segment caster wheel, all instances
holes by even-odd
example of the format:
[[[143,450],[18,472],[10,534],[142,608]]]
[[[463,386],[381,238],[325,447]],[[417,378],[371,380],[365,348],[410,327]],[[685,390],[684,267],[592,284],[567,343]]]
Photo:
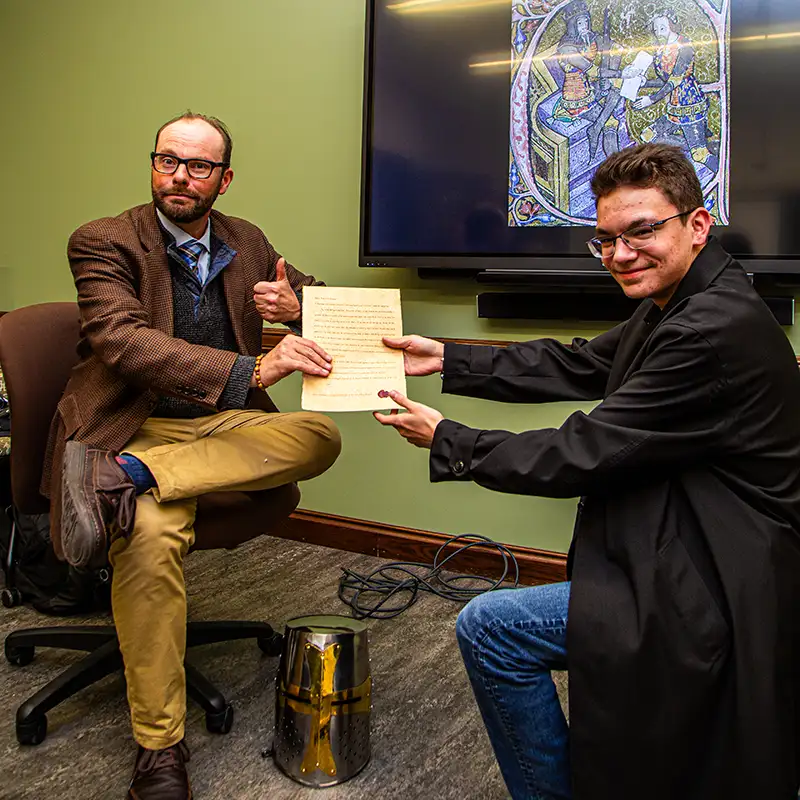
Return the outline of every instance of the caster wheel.
[[[21,604],[22,598],[20,591],[16,588],[4,588],[0,594],[0,600],[5,608],[12,608]]]
[[[279,656],[282,651],[283,636],[278,633],[274,633],[268,637],[260,637],[257,639],[257,643],[262,652],[268,656],[273,657]]]
[[[212,733],[226,734],[231,730],[234,714],[234,710],[232,705],[228,704],[222,712],[206,714],[206,726],[208,731]]]
[[[17,723],[16,728],[16,734],[18,742],[22,745],[38,745],[45,739],[47,731],[47,721],[46,716],[42,715],[41,717],[34,718],[25,723]]]
[[[14,646],[7,641],[5,645],[5,655],[8,662],[13,665],[21,667],[30,663],[34,657],[34,646]]]

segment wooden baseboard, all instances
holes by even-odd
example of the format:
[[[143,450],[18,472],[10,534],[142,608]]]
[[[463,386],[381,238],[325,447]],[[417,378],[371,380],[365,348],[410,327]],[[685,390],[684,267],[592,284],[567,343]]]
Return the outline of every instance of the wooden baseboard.
[[[394,560],[432,563],[436,553],[451,536],[435,532],[413,529],[312,511],[298,509],[279,529],[271,531],[271,535]],[[564,554],[524,547],[507,545],[519,564],[520,582],[526,585],[558,582],[566,579],[566,558]],[[448,571],[499,577],[503,570],[502,555],[491,546],[479,545],[471,548],[448,563]],[[445,549],[444,553],[452,552],[464,543],[457,543]]]

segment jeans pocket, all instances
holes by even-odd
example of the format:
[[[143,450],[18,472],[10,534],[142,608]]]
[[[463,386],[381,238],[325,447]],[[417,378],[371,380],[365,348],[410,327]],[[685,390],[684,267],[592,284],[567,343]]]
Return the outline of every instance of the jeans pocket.
[[[658,607],[669,642],[669,650],[687,666],[706,668],[713,667],[729,646],[730,638],[728,625],[711,592],[680,539],[675,537],[659,551],[655,579]]]

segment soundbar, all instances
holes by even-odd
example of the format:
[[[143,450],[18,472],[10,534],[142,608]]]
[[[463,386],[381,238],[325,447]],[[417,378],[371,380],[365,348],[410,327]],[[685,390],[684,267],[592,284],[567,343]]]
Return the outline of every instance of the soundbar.
[[[620,322],[628,319],[640,301],[627,299],[614,284],[615,292],[582,291],[500,292],[485,292],[477,295],[477,305],[478,317],[494,319],[528,319]],[[780,324],[786,326],[794,324],[794,297],[763,297],[764,301]]]

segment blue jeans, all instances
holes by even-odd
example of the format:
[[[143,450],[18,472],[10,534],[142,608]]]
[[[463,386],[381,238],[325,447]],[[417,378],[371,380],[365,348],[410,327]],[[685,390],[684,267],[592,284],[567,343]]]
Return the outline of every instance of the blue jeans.
[[[566,669],[566,633],[570,583],[560,583],[522,589],[493,591],[480,595],[467,604],[459,615],[456,626],[457,638],[473,690],[506,784],[514,800],[562,800],[571,798],[568,728],[550,672]]]

